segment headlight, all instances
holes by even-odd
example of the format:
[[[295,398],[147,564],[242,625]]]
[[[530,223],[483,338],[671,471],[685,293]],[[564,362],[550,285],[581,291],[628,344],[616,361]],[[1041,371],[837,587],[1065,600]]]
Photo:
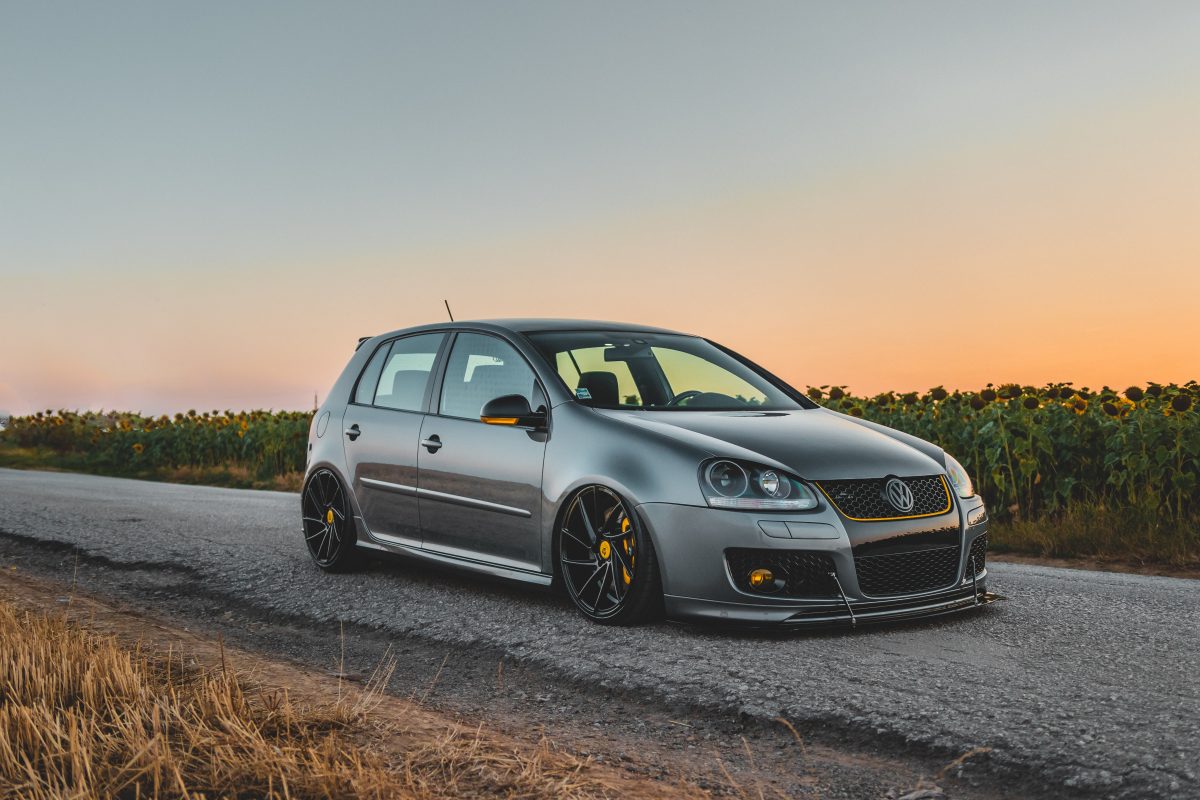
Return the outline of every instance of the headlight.
[[[951,483],[954,487],[959,497],[964,498],[972,497],[975,493],[971,479],[967,472],[959,462],[947,453],[945,454],[947,475]]]
[[[702,491],[709,505],[716,508],[773,511],[798,511],[816,508],[818,503],[815,493],[797,478],[779,470],[746,462],[719,459],[702,466],[700,480]]]

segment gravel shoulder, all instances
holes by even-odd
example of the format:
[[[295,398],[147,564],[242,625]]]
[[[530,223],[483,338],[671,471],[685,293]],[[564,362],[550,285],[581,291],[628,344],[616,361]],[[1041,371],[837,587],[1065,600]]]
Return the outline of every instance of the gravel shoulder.
[[[867,798],[911,787],[966,751],[987,749],[944,776],[955,797],[1200,797],[1196,771],[1200,758],[1200,619],[1186,609],[1195,581],[996,563],[988,586],[1007,599],[972,614],[895,627],[815,634],[765,634],[666,624],[626,631],[585,626],[563,597],[388,559],[350,576],[323,576],[310,565],[296,531],[296,495],[161,484],[65,474],[0,471],[0,555],[4,564],[77,584],[105,596],[240,637],[245,644],[311,663],[328,662],[344,641],[362,670],[389,645],[407,667],[394,691],[428,690],[428,702],[554,730],[576,751],[635,765],[634,770],[689,773],[701,787],[725,792],[711,766],[718,755],[724,768],[783,793]],[[792,723],[806,744],[803,749],[776,718]]]

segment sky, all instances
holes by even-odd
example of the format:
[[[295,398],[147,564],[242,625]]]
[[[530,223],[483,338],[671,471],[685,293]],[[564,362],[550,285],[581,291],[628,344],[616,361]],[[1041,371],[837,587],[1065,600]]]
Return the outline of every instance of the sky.
[[[1092,386],[1200,379],[1200,4],[1157,2],[480,2],[30,3],[0,0],[0,411],[113,408],[163,414],[186,409],[308,408],[332,386],[360,336],[445,319],[444,298],[459,319],[542,315],[639,322],[701,334],[734,348],[800,387],[839,384],[860,392],[1066,381]]]

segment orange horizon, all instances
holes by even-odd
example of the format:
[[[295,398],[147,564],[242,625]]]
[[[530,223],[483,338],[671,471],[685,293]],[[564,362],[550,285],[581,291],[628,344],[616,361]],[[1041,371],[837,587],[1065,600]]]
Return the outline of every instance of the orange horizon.
[[[1073,381],[1091,387],[1200,380],[1200,50],[1194,46],[1200,8],[1086,10],[947,8],[915,27],[909,9],[881,6],[869,14],[799,4],[746,13],[719,6],[691,10],[696,36],[679,37],[675,20],[619,8],[547,7],[535,26],[521,16],[474,8],[507,35],[475,40],[450,5],[339,16],[337,27],[296,16],[296,37],[278,37],[279,16],[213,11],[212,35],[236,34],[214,62],[192,27],[118,8],[88,16],[30,5],[9,18],[11,63],[30,65],[0,138],[9,154],[0,195],[0,411],[103,407],[173,412],[190,408],[307,407],[332,384],[361,336],[444,318],[443,297],[460,318],[544,316],[640,322],[709,336],[798,385],[845,385],[861,393]],[[401,49],[372,37],[391,27],[442,32]],[[460,53],[453,75],[436,70],[449,53]],[[805,39],[814,30],[838,49]],[[45,37],[66,25],[75,37]]]

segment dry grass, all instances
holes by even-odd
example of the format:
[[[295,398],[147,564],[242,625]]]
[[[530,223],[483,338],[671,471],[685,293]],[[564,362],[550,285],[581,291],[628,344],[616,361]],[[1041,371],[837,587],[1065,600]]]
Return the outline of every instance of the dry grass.
[[[382,694],[390,668],[380,668],[363,689],[348,690],[329,703],[295,703],[286,691],[259,689],[232,668],[222,649],[218,662],[204,665],[177,650],[158,651],[149,646],[127,647],[114,635],[95,632],[58,615],[19,609],[9,602],[0,602],[0,797],[36,800],[55,798],[416,798],[494,796],[529,798],[645,796],[619,779],[598,775],[588,762],[554,750],[546,741],[538,748],[516,748],[452,722],[431,734],[427,726],[416,737],[404,729],[403,720],[376,719],[376,705],[393,701]]]
[[[303,472],[294,471],[262,476],[248,466],[232,464],[213,466],[187,466],[171,467],[141,466],[137,468],[114,469],[109,466],[90,463],[86,457],[80,455],[60,454],[46,448],[19,447],[0,439],[0,467],[31,470],[64,471],[184,484],[216,486],[233,488],[299,492],[303,482]]]
[[[401,787],[379,760],[344,742],[344,730],[362,711],[341,705],[326,709],[298,709],[284,693],[257,694],[248,692],[232,669],[206,670],[170,654],[158,659],[142,649],[124,649],[115,638],[95,634],[46,615],[20,612],[6,604],[0,605],[0,675],[4,675],[0,710],[0,777],[6,794],[25,798],[178,796],[265,797],[395,796]]]
[[[169,468],[143,473],[137,476],[144,479],[175,483],[292,492],[299,493],[303,483],[303,472],[290,472],[271,476],[267,478],[259,478],[248,467],[232,466],[217,467],[187,467]]]
[[[1151,512],[1131,507],[1110,509],[1097,504],[1075,506],[1070,510],[1033,520],[1009,519],[992,521],[989,527],[989,544],[995,551],[1053,558],[1091,558],[1137,565],[1152,564],[1194,569],[1200,566],[1200,519],[1176,523],[1160,520]]]

